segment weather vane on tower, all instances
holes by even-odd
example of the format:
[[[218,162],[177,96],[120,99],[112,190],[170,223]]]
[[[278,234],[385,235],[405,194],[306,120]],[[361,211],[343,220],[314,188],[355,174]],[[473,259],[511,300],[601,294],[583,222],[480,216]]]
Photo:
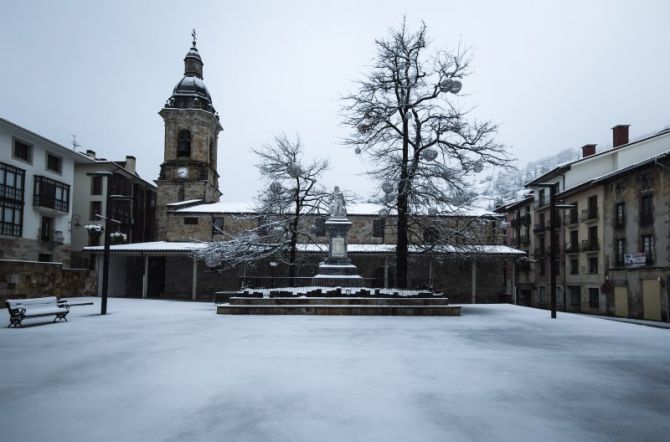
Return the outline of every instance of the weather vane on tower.
[[[195,28],[193,28],[191,34],[193,39],[192,43],[194,48],[196,45],[196,43],[197,37]]]

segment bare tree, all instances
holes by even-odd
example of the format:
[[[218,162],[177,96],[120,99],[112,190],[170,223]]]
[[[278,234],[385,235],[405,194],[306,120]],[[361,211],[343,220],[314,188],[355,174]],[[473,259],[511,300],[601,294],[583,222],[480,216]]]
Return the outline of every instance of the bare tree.
[[[275,259],[287,263],[289,268],[289,280],[292,285],[296,276],[297,244],[313,242],[311,226],[301,221],[305,215],[318,214],[325,194],[323,188],[319,183],[320,176],[328,167],[327,160],[317,159],[307,162],[302,159],[303,149],[300,139],[290,140],[286,135],[276,136],[273,143],[252,151],[260,158],[257,167],[265,183],[264,187],[257,195],[254,214],[241,217],[240,224],[249,226],[244,231],[232,233],[223,232],[223,240],[211,243],[204,249],[196,252],[198,257],[206,260],[214,256],[215,261],[223,261],[226,267],[230,267],[245,263],[253,263],[265,259]]]
[[[427,56],[426,27],[423,23],[416,32],[409,31],[404,20],[400,28],[390,30],[388,38],[376,41],[377,53],[371,72],[359,84],[357,92],[344,97],[343,122],[355,130],[344,142],[369,159],[368,173],[380,182],[385,190],[388,205],[397,211],[397,227],[396,270],[399,287],[407,285],[408,246],[411,239],[411,223],[423,224],[428,207],[442,214],[455,212],[471,204],[476,194],[471,191],[467,178],[471,174],[480,172],[488,165],[505,166],[509,160],[502,146],[495,141],[496,126],[489,122],[480,122],[468,119],[470,110],[464,110],[454,96],[461,90],[461,79],[467,75],[471,59],[469,52],[460,48],[453,52],[443,50]]]

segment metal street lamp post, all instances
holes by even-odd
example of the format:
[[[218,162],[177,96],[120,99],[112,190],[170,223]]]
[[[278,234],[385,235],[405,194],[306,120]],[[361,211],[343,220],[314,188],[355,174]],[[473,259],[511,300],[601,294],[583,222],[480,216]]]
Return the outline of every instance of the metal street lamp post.
[[[560,204],[556,204],[556,196],[559,183],[540,183],[536,186],[549,188],[550,194],[550,277],[551,291],[550,295],[551,311],[551,318],[556,318],[556,295],[557,257],[558,247],[556,233],[558,225],[557,221],[557,209],[569,209],[574,207],[574,205]]]
[[[109,271],[111,222],[119,224],[121,222],[111,219],[110,206],[112,200],[127,200],[133,198],[121,195],[110,195],[110,179],[113,173],[109,171],[99,171],[97,172],[90,172],[86,174],[92,176],[97,176],[106,177],[106,182],[105,215],[96,215],[105,221],[104,232],[103,266],[101,296],[101,315],[107,315],[108,288]]]

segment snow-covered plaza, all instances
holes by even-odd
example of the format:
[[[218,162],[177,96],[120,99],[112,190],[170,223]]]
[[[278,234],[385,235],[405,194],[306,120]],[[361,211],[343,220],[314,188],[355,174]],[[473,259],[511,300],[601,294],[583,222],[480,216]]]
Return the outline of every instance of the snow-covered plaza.
[[[213,304],[154,300],[110,299],[108,316],[99,317],[99,299],[94,306],[73,307],[67,322],[0,330],[0,440],[22,441],[320,441],[667,440],[670,430],[670,331],[561,312],[555,321],[544,311],[508,305],[463,306],[462,317],[217,316]],[[0,314],[3,326],[8,323],[7,309]]]

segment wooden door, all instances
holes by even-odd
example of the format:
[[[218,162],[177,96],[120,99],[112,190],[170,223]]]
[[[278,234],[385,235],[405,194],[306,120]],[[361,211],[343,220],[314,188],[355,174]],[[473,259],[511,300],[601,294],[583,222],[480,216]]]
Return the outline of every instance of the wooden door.
[[[615,310],[615,316],[622,317],[628,317],[629,313],[628,306],[628,291],[627,287],[618,287],[614,286]]]
[[[644,319],[661,321],[661,292],[660,281],[653,279],[655,280],[642,280],[643,310]]]

